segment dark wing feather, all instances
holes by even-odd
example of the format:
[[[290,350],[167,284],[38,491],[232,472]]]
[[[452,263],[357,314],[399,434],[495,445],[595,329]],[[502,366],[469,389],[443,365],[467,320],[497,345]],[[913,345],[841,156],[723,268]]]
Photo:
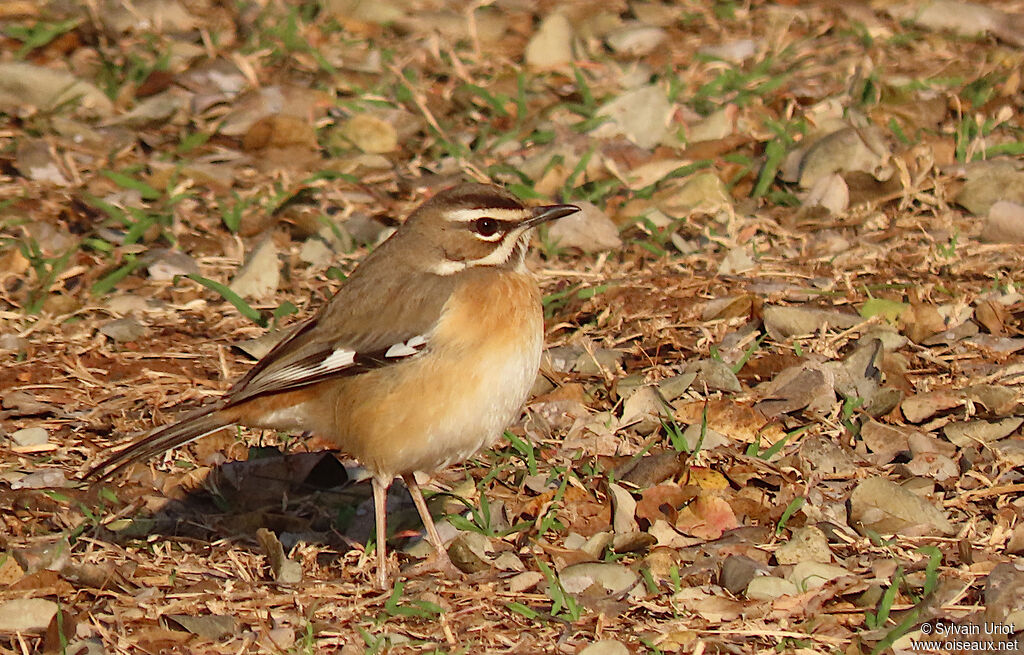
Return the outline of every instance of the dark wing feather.
[[[428,338],[440,316],[451,289],[451,278],[427,274],[413,274],[391,270],[388,279],[371,279],[360,272],[373,269],[368,260],[359,267],[315,318],[304,324],[270,351],[226,395],[226,406],[235,405],[257,396],[276,393],[305,386],[334,377],[355,375],[401,361],[406,357],[388,355],[393,346],[407,343],[419,337]],[[406,356],[412,356],[430,348],[426,342],[406,351]],[[385,256],[387,244],[383,244],[370,258]],[[397,280],[404,280],[408,284],[398,285]],[[391,254],[393,260],[401,255]]]

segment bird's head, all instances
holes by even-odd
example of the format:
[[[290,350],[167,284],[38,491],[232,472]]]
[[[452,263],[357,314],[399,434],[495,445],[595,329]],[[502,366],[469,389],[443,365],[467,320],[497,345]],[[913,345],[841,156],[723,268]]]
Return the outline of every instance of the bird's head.
[[[497,186],[471,183],[457,186],[439,193],[419,207],[407,220],[399,231],[415,237],[422,247],[417,249],[424,258],[423,269],[438,275],[451,275],[473,267],[517,268],[521,265],[527,248],[530,230],[539,225],[580,211],[579,207],[570,204],[527,207],[511,193]]]

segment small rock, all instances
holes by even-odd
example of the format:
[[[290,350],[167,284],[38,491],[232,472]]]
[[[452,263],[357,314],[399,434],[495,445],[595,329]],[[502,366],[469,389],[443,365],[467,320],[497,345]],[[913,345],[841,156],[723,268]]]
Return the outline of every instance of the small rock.
[[[695,423],[687,426],[683,432],[682,439],[685,443],[688,450],[692,452],[698,449],[705,452],[729,445],[732,441],[728,436],[709,427],[705,428],[700,424]]]
[[[850,574],[845,568],[819,562],[805,562],[797,563],[787,578],[802,591],[819,588],[830,581]]]
[[[35,472],[28,475],[11,484],[11,490],[25,489],[59,488],[67,486],[67,481],[64,475],[63,471],[50,469]]]
[[[685,372],[696,374],[695,386],[701,390],[706,383],[708,390],[714,390],[735,393],[741,391],[742,387],[736,375],[728,365],[718,359],[708,359],[692,362],[686,366]]]
[[[632,426],[641,435],[648,435],[661,426],[662,417],[666,412],[663,401],[654,387],[646,386],[637,390],[626,398],[623,404],[623,412],[619,427]]]
[[[268,560],[275,582],[288,585],[300,584],[303,576],[301,563],[287,558],[280,540],[274,533],[265,528],[258,528],[256,536]]]
[[[525,50],[525,61],[530,68],[542,70],[560,68],[568,65],[573,59],[572,51],[573,33],[572,25],[566,16],[560,13],[552,13],[545,18],[540,25],[537,32],[529,41]]]
[[[912,423],[920,423],[943,411],[964,405],[964,399],[958,394],[942,390],[917,394],[904,399],[901,404],[901,409],[906,420]]]
[[[848,452],[831,440],[820,435],[805,439],[800,446],[799,455],[802,464],[801,468],[805,475],[819,474],[826,478],[833,477],[843,478],[856,473],[859,467]]]
[[[799,593],[798,587],[792,582],[788,580],[772,576],[759,576],[753,578],[747,587],[745,595],[748,599],[755,600],[773,600],[782,596],[788,595],[793,596]]]
[[[737,595],[748,589],[751,581],[758,575],[767,575],[768,569],[765,565],[751,558],[740,555],[730,555],[724,560],[719,580],[719,584],[732,593]]]
[[[613,526],[616,534],[627,534],[639,531],[639,526],[635,518],[637,501],[626,489],[615,483],[608,483],[608,489],[612,497],[614,511],[613,516]]]
[[[992,243],[1013,243],[1017,244],[1024,243],[1024,204],[1003,200],[999,200],[990,206],[980,238],[984,241]]]
[[[11,440],[19,446],[27,447],[28,446],[36,446],[48,443],[48,433],[44,428],[38,427],[33,428],[26,428],[20,429],[10,434]]]
[[[390,228],[374,218],[362,212],[354,212],[345,222],[343,226],[345,230],[354,242],[363,245],[377,245],[393,232],[395,228]]]
[[[909,447],[908,437],[904,431],[897,427],[870,420],[862,426],[860,436],[864,443],[876,456],[873,463],[880,465],[889,463],[901,452],[907,451]]]
[[[775,553],[776,561],[780,564],[794,564],[806,561],[824,563],[830,563],[832,559],[832,554],[825,534],[815,526],[805,526],[794,530],[790,540],[778,548]]]
[[[48,112],[60,106],[73,107],[76,112],[101,116],[110,116],[114,111],[113,103],[99,88],[77,77],[72,73],[54,68],[21,62],[0,63],[0,110],[19,115],[32,107]]]
[[[648,85],[625,93],[607,103],[598,109],[597,115],[609,117],[610,121],[603,124],[591,133],[598,137],[608,137],[623,135],[638,146],[646,149],[653,148],[668,134],[673,108],[663,89],[655,85]]]
[[[718,176],[710,172],[702,172],[693,175],[680,182],[670,182],[663,191],[654,196],[660,210],[672,216],[683,216],[694,210],[713,211],[723,207],[732,207],[732,200],[725,185]]]
[[[490,545],[487,537],[478,533],[466,532],[460,532],[456,538],[450,543],[447,550],[452,563],[460,570],[466,573],[474,573],[490,569],[491,565],[485,551]],[[482,544],[481,539],[488,543]]]
[[[644,551],[657,543],[657,538],[646,532],[640,531],[615,535],[612,545],[613,551],[618,554],[637,552]]]
[[[278,288],[280,281],[280,270],[276,246],[270,237],[263,239],[240,269],[228,287],[243,298],[258,300],[272,296]]]
[[[44,632],[59,609],[57,604],[49,600],[38,598],[21,598],[0,603],[0,632],[5,634],[26,633],[38,634]]]
[[[772,338],[783,341],[789,337],[813,334],[826,327],[842,330],[847,329],[862,322],[858,316],[840,311],[791,306],[766,306],[763,310],[764,322],[766,330]]]
[[[525,571],[513,577],[508,580],[509,590],[512,593],[520,593],[531,589],[537,586],[540,582],[544,580],[544,575],[536,571]]]
[[[849,206],[850,200],[849,187],[839,174],[831,174],[820,178],[813,184],[803,201],[803,207],[821,207],[829,211],[833,215],[839,215],[845,212]]]
[[[604,531],[595,534],[585,541],[585,542],[579,549],[586,553],[595,559],[601,559],[606,549],[613,543],[615,536],[612,532]]]
[[[196,261],[189,255],[183,252],[169,249],[163,249],[153,253],[152,263],[149,264],[147,270],[151,278],[155,280],[171,280],[175,277],[199,273],[199,267]]]
[[[1004,562],[997,564],[989,574],[985,583],[984,596],[984,617],[989,625],[1021,625],[1024,620],[1024,573],[1021,569],[1019,560]]]
[[[47,182],[59,186],[66,186],[70,183],[64,175],[54,159],[53,152],[49,143],[42,139],[26,139],[19,144],[15,156],[14,167],[25,177],[34,181]]]
[[[658,389],[661,394],[666,400],[671,401],[678,399],[691,387],[697,376],[696,372],[685,373],[662,380],[658,384]]]
[[[500,571],[512,571],[521,572],[525,571],[525,566],[520,558],[512,552],[508,551],[503,551],[496,556],[492,561],[493,566]]]
[[[822,178],[838,172],[862,171],[869,174],[879,181],[888,180],[892,175],[892,170],[889,164],[889,152],[881,132],[874,128],[862,128],[846,127],[813,142],[805,152],[800,165],[799,185],[803,188],[811,188]]]
[[[667,33],[662,28],[635,23],[626,25],[612,31],[606,38],[609,47],[616,53],[629,56],[639,57],[651,53],[661,45],[667,38]]]
[[[586,252],[598,252],[617,248],[622,245],[617,226],[604,212],[590,202],[580,201],[575,203],[582,210],[559,220],[548,229],[548,236],[558,247],[577,248]]]
[[[1004,159],[995,160],[974,162],[966,166],[966,181],[955,198],[956,202],[974,214],[980,216],[988,214],[997,202],[1008,202],[1024,206],[1024,171],[1018,169],[1017,162]]]
[[[743,39],[721,43],[723,44],[705,46],[700,49],[700,53],[712,57],[735,63],[741,63],[756,54],[756,46],[755,42],[749,39]]]
[[[578,655],[630,655],[630,650],[621,642],[614,640],[602,640],[587,646],[578,652]]]
[[[578,357],[573,365],[572,370],[584,376],[602,377],[607,373],[616,373],[624,357],[623,351],[601,348],[597,348],[591,353],[584,350]]]
[[[849,525],[863,535],[870,530],[882,535],[893,534],[935,534],[950,535],[956,532],[942,511],[923,498],[884,478],[874,477],[863,480],[852,492],[849,499]]]
[[[618,594],[632,589],[639,581],[639,575],[624,565],[613,563],[588,563],[569,565],[558,574],[561,583],[567,592],[575,594],[581,593],[596,583],[612,594]]]
[[[213,615],[207,614],[194,616],[185,614],[163,614],[164,618],[177,624],[190,633],[211,641],[220,639],[226,635],[234,633],[238,628],[238,621],[235,617],[227,615]]]
[[[27,340],[15,334],[8,333],[0,335],[0,351],[6,351],[21,352],[27,349],[28,344]]]
[[[11,554],[26,573],[31,574],[45,570],[54,571],[63,571],[70,561],[72,547],[67,537],[63,536],[53,537],[45,536],[32,539],[21,547],[13,550]]]
[[[345,121],[341,127],[343,136],[365,153],[380,154],[396,151],[398,147],[398,135],[394,127],[388,122],[378,117],[366,114],[359,114]]]
[[[1018,429],[1024,421],[1022,417],[1009,417],[996,421],[975,420],[966,422],[955,422],[947,424],[943,429],[943,433],[950,442],[961,447],[976,443],[985,444],[1005,438]]]
[[[146,327],[134,318],[127,317],[112,320],[104,324],[99,328],[99,332],[119,343],[131,342],[136,341],[146,333]]]

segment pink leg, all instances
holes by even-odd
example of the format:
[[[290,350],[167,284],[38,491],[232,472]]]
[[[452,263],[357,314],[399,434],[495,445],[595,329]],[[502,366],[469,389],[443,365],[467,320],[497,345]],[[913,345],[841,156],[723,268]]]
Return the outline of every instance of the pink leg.
[[[386,545],[386,508],[387,492],[390,485],[390,479],[386,482],[374,476],[372,483],[374,502],[376,533],[376,556],[377,564],[376,579],[379,589],[386,589],[388,580]]]
[[[461,575],[461,573],[452,563],[437,530],[414,474],[403,474],[403,479],[415,504],[427,533],[428,539],[435,551],[435,562],[436,570],[452,575]]]

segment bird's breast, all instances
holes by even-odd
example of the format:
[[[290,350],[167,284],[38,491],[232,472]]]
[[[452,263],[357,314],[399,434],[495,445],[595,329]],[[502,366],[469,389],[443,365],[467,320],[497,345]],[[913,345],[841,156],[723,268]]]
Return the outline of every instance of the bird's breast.
[[[441,317],[428,339],[428,350],[404,362],[352,378],[337,398],[335,417],[338,445],[358,459],[368,470],[383,477],[417,471],[432,471],[465,459],[495,441],[518,413],[536,378],[543,344],[543,321],[539,293],[531,276],[515,272],[474,275],[467,283],[458,286],[443,308]]]

